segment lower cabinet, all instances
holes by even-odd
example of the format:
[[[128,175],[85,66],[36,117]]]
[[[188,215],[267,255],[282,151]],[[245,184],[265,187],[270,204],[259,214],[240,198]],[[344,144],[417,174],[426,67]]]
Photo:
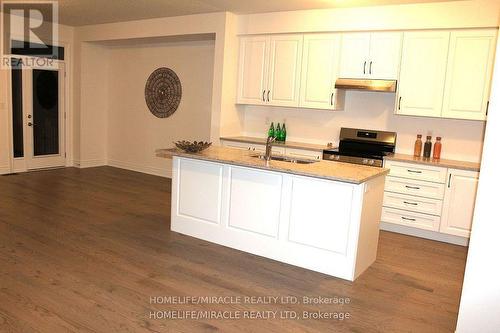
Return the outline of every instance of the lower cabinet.
[[[390,169],[389,175],[386,179],[383,208],[381,222],[435,232],[438,236],[443,234],[468,238],[471,230],[479,173],[474,171],[462,170],[395,161],[387,161],[385,167]],[[443,240],[449,239],[445,236]]]
[[[174,157],[173,166],[171,220],[171,230],[240,250],[352,281],[374,262],[376,258],[384,181],[384,177],[379,177],[362,184],[352,184],[284,173],[179,157]]]
[[[440,229],[441,232],[462,237],[469,237],[472,225],[473,216],[478,182],[479,173],[477,172],[453,169],[448,169],[448,182],[446,188],[444,200],[444,206]]]

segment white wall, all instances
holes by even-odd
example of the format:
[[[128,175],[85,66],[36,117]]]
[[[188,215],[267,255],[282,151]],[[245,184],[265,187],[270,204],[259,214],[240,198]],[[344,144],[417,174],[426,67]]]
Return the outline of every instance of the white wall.
[[[110,63],[108,81],[108,164],[133,170],[171,177],[171,160],[155,157],[155,149],[173,146],[172,142],[178,140],[210,140],[211,106],[215,41],[211,41],[199,41],[164,43],[151,45],[125,46],[116,46],[109,48]],[[148,109],[144,97],[144,87],[149,74],[159,67],[168,67],[176,72],[182,84],[182,98],[178,109],[172,116],[162,119],[154,117]]]
[[[492,91],[492,96],[490,106],[491,110],[486,131],[486,137],[474,217],[463,288],[457,324],[457,332],[461,333],[476,332],[490,333],[498,332],[500,327],[500,267],[498,263],[498,255],[500,251],[500,244],[498,240],[500,233],[500,225],[498,215],[498,190],[500,186],[500,179],[498,175],[500,168],[500,157],[498,153],[498,145],[500,141],[500,65],[495,70]],[[500,64],[500,39],[497,45],[496,61]]]
[[[289,141],[299,141],[323,144],[330,142],[338,143],[340,127],[349,127],[384,130],[394,131],[398,133],[397,144],[397,153],[413,154],[413,145],[417,134],[439,136],[443,136],[443,147],[442,158],[455,159],[467,161],[480,161],[484,128],[484,122],[401,116],[394,115],[395,94],[387,93],[362,92],[348,91],[346,95],[346,102],[344,111],[325,111],[310,109],[300,109],[246,106],[244,118],[245,120],[244,135],[261,137],[266,135],[270,121],[286,123]]]
[[[75,145],[75,166],[88,167],[106,165],[107,161],[107,131],[108,117],[107,117],[109,98],[108,92],[109,84],[108,78],[110,61],[108,48],[94,43],[87,43],[85,42],[80,45],[80,64],[78,77],[82,80],[78,86],[80,90],[78,95],[79,108],[74,108],[77,110],[75,119],[79,122],[75,124],[79,136]]]
[[[443,28],[462,28],[497,27],[500,19],[500,0],[469,0],[467,1],[456,1],[368,7],[360,7],[314,10],[308,10],[258,14],[242,15],[239,19],[239,33],[244,34],[275,33],[302,32],[380,30],[428,29]]]

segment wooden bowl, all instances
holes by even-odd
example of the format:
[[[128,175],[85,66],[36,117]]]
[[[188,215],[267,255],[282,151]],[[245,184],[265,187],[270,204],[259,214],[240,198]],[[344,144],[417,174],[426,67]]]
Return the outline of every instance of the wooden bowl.
[[[180,149],[186,152],[195,153],[201,152],[211,146],[212,142],[205,142],[201,141],[197,142],[197,141],[192,142],[183,140],[181,141],[174,142],[175,146]]]

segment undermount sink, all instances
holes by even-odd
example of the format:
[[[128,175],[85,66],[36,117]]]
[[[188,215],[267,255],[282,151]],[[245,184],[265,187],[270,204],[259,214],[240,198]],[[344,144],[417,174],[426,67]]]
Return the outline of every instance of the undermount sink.
[[[275,156],[271,156],[271,160],[287,162],[291,163],[302,164],[310,164],[318,162],[318,160],[303,159],[290,157],[286,156],[279,156],[273,155]],[[265,159],[265,155],[259,154],[257,155],[252,155],[252,157],[257,158],[264,160]]]

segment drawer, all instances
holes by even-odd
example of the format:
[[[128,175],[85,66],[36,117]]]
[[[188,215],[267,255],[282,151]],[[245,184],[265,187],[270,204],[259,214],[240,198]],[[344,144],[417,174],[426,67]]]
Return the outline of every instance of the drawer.
[[[386,177],[385,190],[390,192],[394,192],[409,195],[442,200],[444,196],[445,186],[444,184],[413,180],[389,176]]]
[[[438,216],[431,215],[413,212],[385,207],[383,207],[382,212],[382,216],[381,220],[385,222],[403,225],[427,230],[434,231],[439,231],[440,223],[440,217]]]
[[[322,152],[306,150],[290,148],[286,148],[286,155],[298,158],[311,159],[315,159],[317,160],[322,159]]]
[[[429,166],[425,165],[392,161],[385,161],[384,166],[390,170],[389,176],[405,178],[415,180],[419,180],[440,183],[444,184],[446,181],[447,172],[447,168]]]
[[[384,198],[383,205],[386,207],[406,210],[421,213],[429,214],[437,216],[441,216],[443,202],[442,200],[419,197],[390,192],[384,192]]]

